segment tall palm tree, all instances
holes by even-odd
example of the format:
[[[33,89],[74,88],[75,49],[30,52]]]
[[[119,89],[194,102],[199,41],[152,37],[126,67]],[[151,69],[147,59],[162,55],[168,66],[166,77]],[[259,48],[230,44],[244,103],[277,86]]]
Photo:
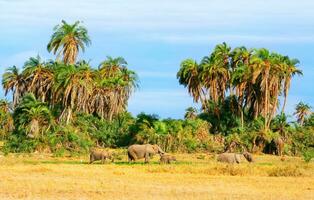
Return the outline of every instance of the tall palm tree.
[[[234,87],[235,93],[235,94],[238,98],[239,105],[241,117],[241,126],[243,129],[244,125],[244,112],[245,106],[244,104],[246,99],[252,99],[252,98],[248,96],[253,94],[252,93],[253,88],[250,79],[251,79],[250,66],[250,60],[252,56],[252,50],[243,46],[241,47],[235,48],[231,53],[231,70],[232,68],[231,74],[230,87],[231,91],[232,91]]]
[[[284,101],[281,112],[283,113],[284,112],[287,100],[287,98],[290,87],[292,77],[296,75],[303,75],[303,74],[301,70],[297,68],[297,65],[300,63],[299,60],[295,59],[291,59],[287,56],[285,56],[285,62],[284,79],[284,86],[283,91],[284,97]]]
[[[40,57],[38,54],[37,57],[32,57],[27,61],[25,62],[24,67],[23,74],[27,83],[27,90],[28,92],[32,92],[37,98],[44,102],[47,100],[51,100],[52,95],[52,91],[54,79],[54,75],[53,72],[47,65]]]
[[[114,58],[110,57],[106,57],[108,58],[99,65],[99,69],[96,73],[95,86],[93,89],[91,96],[90,101],[92,112],[96,112],[101,118],[106,118],[110,120],[116,115],[124,111],[127,105],[127,101],[130,95],[134,89],[138,87],[137,83],[138,79],[136,74],[132,71],[127,69],[127,62],[121,57]]]
[[[305,103],[301,102],[299,102],[296,106],[294,115],[296,115],[298,123],[302,126],[303,126],[305,118],[309,115],[311,114],[311,106]]]
[[[269,109],[269,113],[268,128],[272,120],[275,115],[279,106],[279,102],[278,98],[282,91],[282,87],[284,78],[285,62],[285,57],[277,53],[272,53],[271,56],[271,67],[269,77]]]
[[[72,118],[73,111],[81,111],[89,114],[89,98],[93,88],[94,80],[94,71],[90,67],[85,65],[80,64],[78,65],[72,65],[65,67],[61,65],[55,69],[55,80],[56,82],[54,86],[54,104],[61,102],[63,109],[60,119],[65,120],[68,124]]]
[[[177,78],[179,79],[179,83],[184,86],[188,88],[188,93],[192,96],[194,101],[197,102],[201,101],[202,104],[205,105],[205,98],[204,93],[202,90],[202,83],[200,77],[200,67],[196,61],[191,59],[187,59],[181,62],[181,66],[177,74]]]
[[[272,65],[272,59],[271,54],[267,49],[264,48],[255,50],[253,57],[251,59],[251,63],[253,67],[252,77],[252,81],[254,85],[257,81],[262,92],[263,96],[259,98],[264,102],[259,102],[262,103],[263,105],[263,111],[262,111],[264,119],[264,126],[265,130],[268,130],[269,116],[270,99],[269,90],[270,90],[269,85],[270,72]]]
[[[13,107],[14,109],[17,105],[19,103],[20,99],[26,91],[26,82],[24,77],[23,74],[20,73],[18,68],[15,66],[8,68],[4,74],[3,75],[2,80],[2,84],[5,91],[5,95],[7,95],[9,91],[12,91],[13,95]]]
[[[213,53],[209,56],[205,56],[202,60],[201,65],[200,63],[201,69],[200,77],[205,89],[207,90],[210,98],[212,100],[215,102],[225,99],[225,94],[229,86],[230,72],[229,70],[230,66],[230,62],[229,57],[231,48],[225,43],[216,46]]]
[[[193,107],[190,107],[186,109],[186,112],[184,116],[185,119],[195,119],[197,116],[197,109]]]
[[[54,28],[54,32],[47,46],[47,51],[52,52],[57,55],[57,60],[62,54],[63,58],[63,62],[66,64],[74,64],[77,58],[80,48],[84,53],[85,49],[85,46],[89,46],[91,42],[90,38],[89,38],[87,29],[83,26],[81,26],[79,21],[77,21],[73,24],[69,24],[63,20],[62,19],[62,23]]]
[[[238,65],[234,70],[231,77],[231,83],[235,89],[235,95],[237,96],[238,100],[238,106],[240,110],[241,120],[241,126],[243,129],[244,125],[244,114],[245,104],[244,106],[245,100],[250,93],[250,92],[247,91],[250,89],[250,84],[249,79],[250,81],[249,67],[246,65]]]

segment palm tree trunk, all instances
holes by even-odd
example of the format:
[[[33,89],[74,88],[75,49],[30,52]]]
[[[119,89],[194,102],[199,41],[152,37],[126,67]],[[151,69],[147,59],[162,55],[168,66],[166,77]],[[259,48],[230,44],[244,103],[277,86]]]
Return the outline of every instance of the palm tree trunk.
[[[244,112],[242,108],[241,110],[241,127],[243,130],[244,126]]]
[[[268,119],[269,121],[268,117],[269,99],[269,93],[268,95],[269,91],[267,90],[269,90],[268,86],[269,72],[269,68],[268,65],[265,73],[266,78],[265,76],[266,81],[265,82],[265,95],[264,99],[265,97],[264,103],[265,101],[264,108],[264,122],[265,120],[264,124],[265,128],[264,126],[265,133],[268,129]]]
[[[72,118],[72,110],[73,109],[69,108],[67,114],[66,124],[70,124],[69,123]]]
[[[287,94],[285,94],[284,97],[284,102],[282,108],[281,113],[284,113],[285,108],[287,100]]]
[[[267,115],[268,113],[267,108],[268,100],[267,102],[268,92],[268,85],[266,81],[265,97],[263,98],[265,98],[264,103],[264,129],[266,133],[267,129]]]

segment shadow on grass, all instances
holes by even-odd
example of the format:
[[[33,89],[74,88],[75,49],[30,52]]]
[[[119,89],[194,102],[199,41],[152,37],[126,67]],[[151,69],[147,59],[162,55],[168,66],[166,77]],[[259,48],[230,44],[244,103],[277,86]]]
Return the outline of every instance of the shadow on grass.
[[[97,161],[91,164],[89,164],[89,161],[70,160],[25,160],[27,161],[23,161],[23,163],[28,164],[34,164],[32,165],[41,164],[60,164],[79,165],[101,165],[111,164],[125,166],[137,166],[156,165],[160,165],[159,161],[152,161],[148,163],[140,162],[141,161],[135,162],[122,161],[110,162],[106,162],[103,164],[101,162],[97,162]],[[187,165],[198,164],[196,163],[182,161],[178,161],[170,164],[171,165]],[[170,165],[168,164],[161,164],[164,165]]]
[[[257,163],[257,165],[264,166],[270,166],[275,165],[273,163],[265,162],[260,162],[262,163]]]
[[[23,163],[28,164],[35,164],[33,165],[38,164],[72,164],[70,165],[75,164],[89,164],[89,162],[85,161],[78,161],[72,160],[68,161],[54,160],[37,160],[39,161],[33,160],[29,160],[27,161],[23,161]]]

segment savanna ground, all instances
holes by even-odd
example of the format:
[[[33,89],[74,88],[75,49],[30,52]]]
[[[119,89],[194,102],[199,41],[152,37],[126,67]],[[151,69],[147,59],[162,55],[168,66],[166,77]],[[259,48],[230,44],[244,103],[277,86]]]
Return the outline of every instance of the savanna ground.
[[[161,165],[157,162],[159,156],[155,156],[150,165],[139,162],[128,164],[126,155],[122,154],[119,159],[112,163],[108,162],[104,164],[96,163],[92,165],[88,164],[88,156],[76,157],[55,157],[43,154],[11,154],[0,156],[0,199],[286,199],[314,199],[314,162],[307,163],[296,157],[287,157],[282,162],[279,157],[266,155],[255,156],[255,163],[242,163],[238,165],[229,165],[215,162],[215,155],[203,154],[176,154],[178,162],[170,165]]]

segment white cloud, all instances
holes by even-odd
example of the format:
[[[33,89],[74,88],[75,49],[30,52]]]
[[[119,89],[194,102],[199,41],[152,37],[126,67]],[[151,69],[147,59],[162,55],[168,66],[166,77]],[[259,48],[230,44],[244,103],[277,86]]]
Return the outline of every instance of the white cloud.
[[[114,29],[131,30],[136,31],[150,29],[154,30],[159,29],[176,29],[181,28],[187,30],[195,28],[207,29],[220,27],[233,28],[240,26],[255,25],[276,24],[305,24],[312,23],[314,14],[313,15],[314,2],[310,0],[301,0],[297,1],[291,0],[280,1],[268,0],[264,1],[256,0],[242,0],[232,1],[210,0],[212,1],[202,0],[193,1],[187,0],[158,0],[153,1],[141,0],[128,1],[122,0],[91,0],[87,1],[83,0],[27,0],[3,1],[0,1],[0,18],[1,24],[29,26],[50,26],[57,23],[63,18],[69,20],[84,20],[88,25],[98,29],[103,29],[107,30]],[[288,30],[293,32],[293,29]]]
[[[156,40],[173,43],[200,44],[206,43],[224,42],[222,41],[229,42],[239,42],[244,43],[242,42],[259,43],[302,43],[306,42],[310,43],[314,43],[314,35],[306,35],[304,36],[300,35],[292,36],[294,35],[289,36],[285,35],[280,36],[268,35],[232,35],[231,34],[227,35],[220,34],[218,35],[208,35],[204,34],[202,35],[198,34],[190,35],[182,35],[176,34],[178,35],[167,35],[161,36],[161,35],[152,37]]]

